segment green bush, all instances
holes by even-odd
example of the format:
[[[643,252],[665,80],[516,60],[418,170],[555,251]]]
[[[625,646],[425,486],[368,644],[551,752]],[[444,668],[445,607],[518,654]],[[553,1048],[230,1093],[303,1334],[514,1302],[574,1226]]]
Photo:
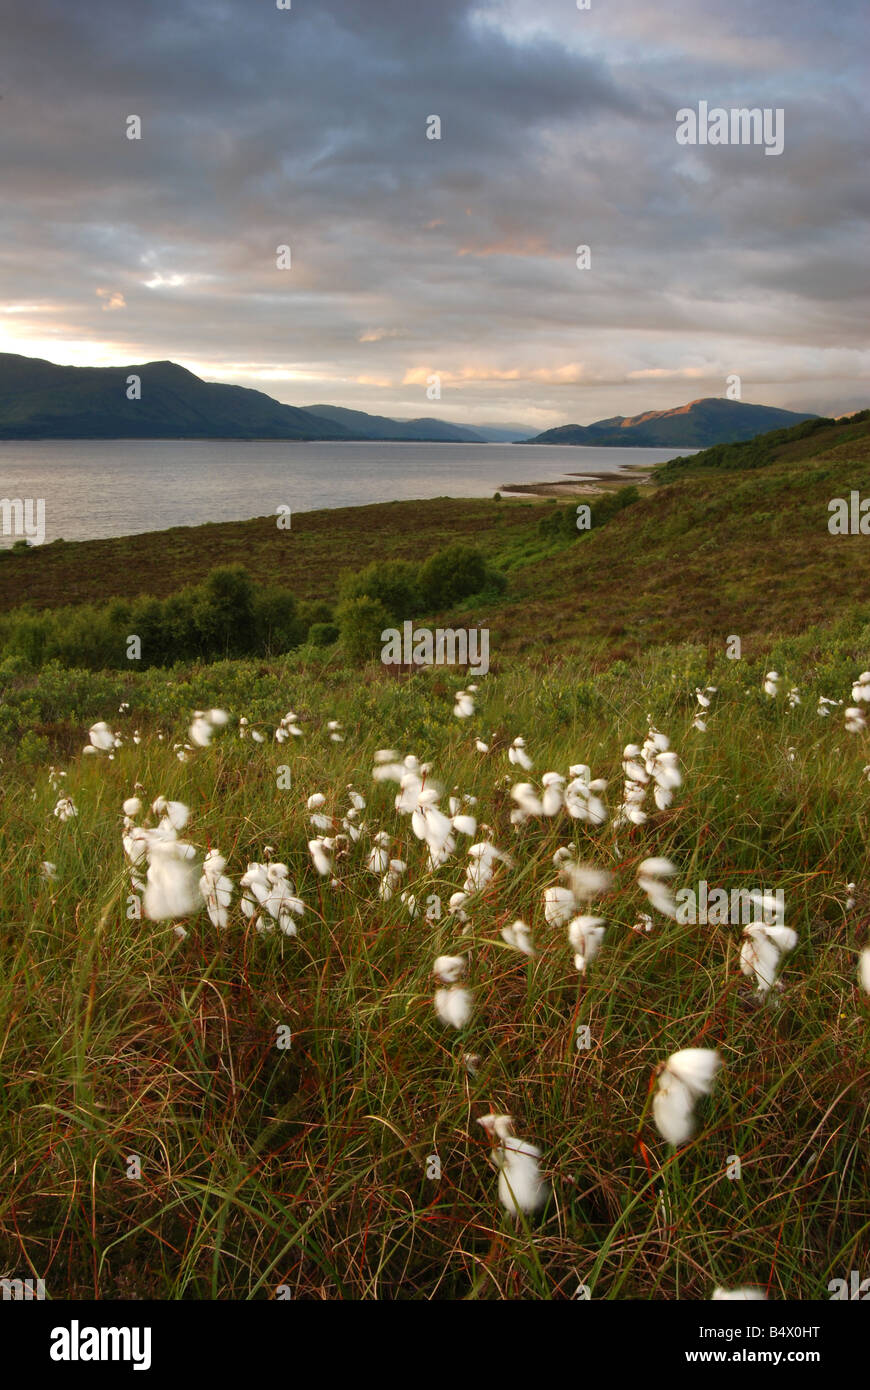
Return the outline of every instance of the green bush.
[[[419,577],[419,566],[399,559],[382,562],[373,562],[359,572],[349,574],[343,577],[340,587],[340,601],[344,602],[366,595],[380,602],[395,621],[402,621],[420,611],[422,601]]]
[[[392,625],[392,616],[380,601],[365,594],[345,600],[336,610],[341,646],[346,657],[354,664],[374,658],[380,648],[382,632]]]

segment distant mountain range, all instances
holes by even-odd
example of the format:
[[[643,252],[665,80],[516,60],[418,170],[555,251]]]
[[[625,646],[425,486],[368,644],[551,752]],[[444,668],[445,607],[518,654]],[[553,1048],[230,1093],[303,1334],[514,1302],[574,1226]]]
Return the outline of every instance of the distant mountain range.
[[[663,411],[651,411],[632,417],[615,416],[586,426],[568,425],[548,430],[527,441],[536,444],[565,444],[607,447],[705,448],[717,444],[743,441],[763,432],[791,426],[816,415],[751,404],[724,398],[713,397],[695,400],[681,407]]]
[[[719,398],[704,398],[679,408],[628,417],[616,416],[587,426],[569,425],[549,430],[529,440],[523,428],[463,425],[428,417],[403,421],[326,404],[300,408],[281,403],[262,392],[244,387],[206,382],[171,360],[107,368],[65,366],[14,354],[0,354],[0,439],[206,439],[449,442],[453,443],[520,442],[614,446],[697,448],[745,440],[765,431],[786,427],[815,416]],[[128,377],[139,378],[140,398],[128,399]]]
[[[435,419],[399,421],[323,404],[304,409],[282,404],[263,392],[239,386],[208,383],[170,360],[110,368],[72,367],[14,354],[0,354],[0,439],[93,438],[157,439],[162,438],[275,440],[393,440],[478,443],[522,440],[527,430],[492,427],[470,428]],[[140,399],[127,399],[129,376],[139,377]]]

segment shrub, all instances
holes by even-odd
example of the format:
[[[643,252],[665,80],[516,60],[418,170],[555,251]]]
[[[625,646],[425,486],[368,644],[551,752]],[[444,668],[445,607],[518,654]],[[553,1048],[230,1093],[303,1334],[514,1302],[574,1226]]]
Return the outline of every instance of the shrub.
[[[421,595],[418,566],[409,562],[398,560],[374,562],[358,572],[344,576],[340,586],[340,598],[342,602],[366,595],[380,602],[394,621],[402,621],[419,612],[421,607]]]
[[[378,600],[365,594],[345,600],[335,611],[339,627],[339,639],[344,653],[351,662],[362,662],[373,658],[379,650],[382,632],[392,624],[392,617],[383,604]]]

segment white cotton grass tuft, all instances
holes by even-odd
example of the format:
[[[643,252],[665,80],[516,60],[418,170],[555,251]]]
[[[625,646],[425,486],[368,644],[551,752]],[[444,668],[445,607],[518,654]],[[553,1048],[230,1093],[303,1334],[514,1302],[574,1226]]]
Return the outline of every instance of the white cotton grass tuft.
[[[206,711],[198,710],[194,712],[188,735],[191,743],[201,748],[208,747],[216,730],[226,726],[229,721],[229,714],[221,709],[213,709]]]
[[[244,916],[249,919],[257,932],[262,934],[271,932],[276,922],[283,935],[297,936],[297,926],[293,918],[305,915],[305,904],[296,896],[295,886],[288,876],[287,864],[279,862],[260,863],[253,862],[248,864],[246,872],[240,879],[240,886],[245,890],[240,903]]]
[[[756,1286],[743,1286],[730,1290],[723,1287],[715,1287],[711,1296],[711,1301],[759,1301],[766,1300],[767,1296],[764,1290]]]
[[[78,816],[78,810],[71,797],[60,797],[56,804],[53,813],[61,822],[64,822]]]
[[[504,926],[501,930],[501,937],[509,947],[529,957],[534,957],[536,953],[533,945],[530,927],[523,921],[518,919],[511,924]]]
[[[232,882],[224,872],[227,860],[216,850],[211,850],[205,857],[202,876],[199,882],[199,888],[212,924],[222,930],[228,926],[230,905],[233,888]]]
[[[526,772],[531,771],[534,765],[532,760],[526,750],[525,741],[522,736],[518,736],[513,741],[508,751],[508,756],[511,764],[521,766]]]
[[[770,698],[776,698],[779,688],[781,678],[778,672],[772,670],[766,673],[763,684],[763,690]]]
[[[651,906],[662,914],[675,920],[677,911],[672,885],[667,881],[677,873],[676,866],[666,858],[658,856],[645,859],[637,868],[638,885],[646,894]]]
[[[489,1159],[499,1173],[498,1193],[502,1205],[511,1216],[532,1215],[546,1203],[550,1189],[540,1172],[541,1151],[538,1147],[514,1136],[512,1116],[489,1114],[478,1119],[495,1145]]]
[[[575,952],[575,965],[579,973],[585,974],[587,967],[598,954],[605,934],[606,926],[604,919],[589,915],[580,915],[573,919],[568,926],[568,936],[571,946]]]
[[[194,846],[158,832],[150,832],[147,846],[148,864],[143,901],[143,913],[148,920],[159,921],[191,915],[201,909],[200,871]]]
[[[858,981],[860,986],[866,993],[870,994],[870,947],[864,949],[860,952],[858,964]]]
[[[100,752],[111,753],[121,742],[120,737],[114,733],[105,721],[98,721],[89,729],[89,744],[82,750],[86,753],[95,753]]]
[[[860,733],[866,731],[867,727],[867,721],[863,711],[857,706],[845,709],[845,727],[847,732],[854,733]]]
[[[473,1008],[473,997],[470,989],[455,985],[450,987],[436,990],[433,1003],[438,1017],[444,1023],[460,1030],[468,1024],[472,1016]]]
[[[669,1057],[658,1079],[657,1089],[653,1101],[653,1112],[655,1123],[662,1137],[671,1144],[680,1145],[691,1139],[696,1129],[694,1106],[701,1097],[711,1094],[721,1065],[721,1059],[717,1051],[712,1049],[689,1048],[678,1051]]]
[[[433,972],[443,983],[452,984],[459,980],[465,972],[467,964],[467,958],[463,955],[443,955],[436,958],[433,965]]]
[[[865,671],[860,674],[857,681],[853,684],[851,692],[851,697],[856,703],[863,702],[870,702],[870,671]]]
[[[474,714],[475,708],[475,704],[473,694],[466,690],[461,690],[455,694],[455,701],[453,711],[454,716],[458,718],[469,718]]]
[[[766,995],[774,985],[780,989],[777,979],[783,956],[797,945],[798,937],[794,930],[785,926],[777,926],[762,922],[756,922],[744,927],[740,958],[740,967],[743,974],[755,977],[757,994]]]

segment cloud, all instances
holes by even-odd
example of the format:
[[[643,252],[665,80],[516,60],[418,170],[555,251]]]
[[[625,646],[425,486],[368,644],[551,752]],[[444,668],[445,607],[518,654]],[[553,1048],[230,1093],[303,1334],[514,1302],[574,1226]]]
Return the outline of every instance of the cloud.
[[[866,132],[870,116],[862,64],[867,12],[857,0],[785,9],[773,0],[677,0],[665,7],[635,0],[578,11],[566,0],[441,0],[435,7],[390,0],[325,0],[286,11],[229,0],[147,0],[128,8],[103,0],[76,7],[44,0],[20,13],[5,42],[4,117],[0,347],[64,361],[125,362],[171,357],[218,379],[270,383],[281,400],[324,399],[381,413],[553,424],[678,405],[690,394],[722,394],[727,373],[742,375],[745,398],[825,410],[827,401],[867,403],[866,297],[861,257],[870,209]],[[752,148],[679,147],[674,112],[699,101],[781,107],[786,110],[786,149],[775,160]],[[436,112],[442,119],[442,140],[426,140],[426,119]],[[442,400],[428,402],[426,377],[442,375]],[[276,246],[292,246],[292,269],[276,269]],[[129,114],[142,118],[142,139],[125,137]],[[591,246],[591,268],[576,268],[577,245]]]

